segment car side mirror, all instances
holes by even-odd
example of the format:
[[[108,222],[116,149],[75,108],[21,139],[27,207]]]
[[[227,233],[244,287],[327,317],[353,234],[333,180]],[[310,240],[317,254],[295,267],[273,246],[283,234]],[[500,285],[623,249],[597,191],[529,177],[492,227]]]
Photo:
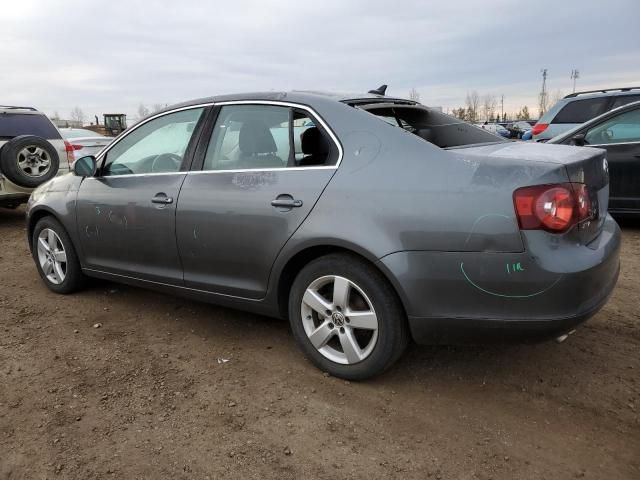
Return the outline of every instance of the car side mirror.
[[[76,176],[85,177],[90,177],[95,175],[97,170],[97,162],[95,156],[90,155],[79,158],[75,161],[72,166],[72,171]]]
[[[585,138],[585,134],[581,133],[574,135],[571,139],[572,144],[576,146],[584,146],[586,143]]]

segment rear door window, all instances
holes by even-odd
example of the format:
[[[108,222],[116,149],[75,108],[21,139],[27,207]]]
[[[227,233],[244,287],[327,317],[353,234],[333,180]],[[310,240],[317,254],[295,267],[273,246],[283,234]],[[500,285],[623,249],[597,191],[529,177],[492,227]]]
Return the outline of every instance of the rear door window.
[[[231,105],[223,106],[217,118],[204,160],[203,170],[262,170],[330,165],[335,162],[337,155],[333,155],[333,145],[324,131],[306,111],[282,106],[258,105]]]
[[[565,123],[578,124],[583,123],[603,113],[607,110],[607,106],[610,100],[610,97],[604,97],[600,98],[578,100],[568,103],[556,116],[551,123]]]
[[[3,113],[0,116],[0,138],[11,138],[22,135],[33,135],[48,139],[61,139],[59,132],[49,120],[44,115],[34,114],[25,114]]]
[[[611,108],[612,109],[625,105],[632,102],[639,101],[640,99],[640,95],[624,95],[616,97],[615,98]]]

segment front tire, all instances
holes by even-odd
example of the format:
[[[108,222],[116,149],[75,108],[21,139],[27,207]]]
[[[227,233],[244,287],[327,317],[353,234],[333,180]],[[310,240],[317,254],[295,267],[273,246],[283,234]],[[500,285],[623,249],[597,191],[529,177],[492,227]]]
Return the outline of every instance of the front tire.
[[[409,336],[406,316],[396,293],[383,275],[372,265],[354,255],[344,254],[331,254],[312,261],[300,271],[292,286],[289,299],[289,319],[295,339],[305,354],[318,368],[335,376],[351,380],[363,380],[382,373],[400,357],[408,344]]]
[[[61,294],[67,294],[78,290],[84,285],[86,278],[82,272],[75,249],[71,240],[64,228],[56,218],[48,216],[39,220],[34,229],[32,239],[32,255],[39,273],[45,284],[51,291]]]

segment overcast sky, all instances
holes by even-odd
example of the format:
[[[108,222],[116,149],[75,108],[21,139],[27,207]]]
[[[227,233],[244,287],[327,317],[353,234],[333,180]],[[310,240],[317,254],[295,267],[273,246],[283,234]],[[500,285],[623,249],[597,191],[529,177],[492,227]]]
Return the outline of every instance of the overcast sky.
[[[526,104],[535,112],[541,83],[540,68],[548,68],[548,91],[571,92],[570,70],[579,69],[578,89],[640,85],[640,0],[522,1],[513,0],[421,1],[365,0],[281,1],[101,0],[0,0],[0,104],[26,104],[67,118],[72,107],[79,106],[88,117],[106,112],[123,112],[134,116],[139,104],[171,103],[214,94],[250,91],[308,89],[362,92],[387,82],[390,94],[406,97],[413,86],[419,91],[422,103],[451,109],[463,105],[466,92],[474,89],[483,94],[504,95],[505,110],[514,111]]]

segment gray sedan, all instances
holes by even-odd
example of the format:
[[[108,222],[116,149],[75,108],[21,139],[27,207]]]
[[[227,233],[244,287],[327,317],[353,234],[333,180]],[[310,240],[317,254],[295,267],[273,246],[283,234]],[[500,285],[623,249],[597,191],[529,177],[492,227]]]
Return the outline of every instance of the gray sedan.
[[[363,379],[382,372],[398,359],[411,339],[423,343],[562,337],[603,307],[616,282],[619,269],[620,230],[607,211],[609,181],[604,150],[552,145],[513,143],[417,103],[377,94],[343,96],[304,92],[270,93],[210,97],[178,105],[145,119],[116,138],[98,157],[83,157],[74,164],[74,173],[54,179],[34,191],[28,206],[28,239],[38,271],[53,292],[71,293],[84,285],[85,275],[146,287],[289,320],[296,341],[311,361],[322,370],[347,379]]]

